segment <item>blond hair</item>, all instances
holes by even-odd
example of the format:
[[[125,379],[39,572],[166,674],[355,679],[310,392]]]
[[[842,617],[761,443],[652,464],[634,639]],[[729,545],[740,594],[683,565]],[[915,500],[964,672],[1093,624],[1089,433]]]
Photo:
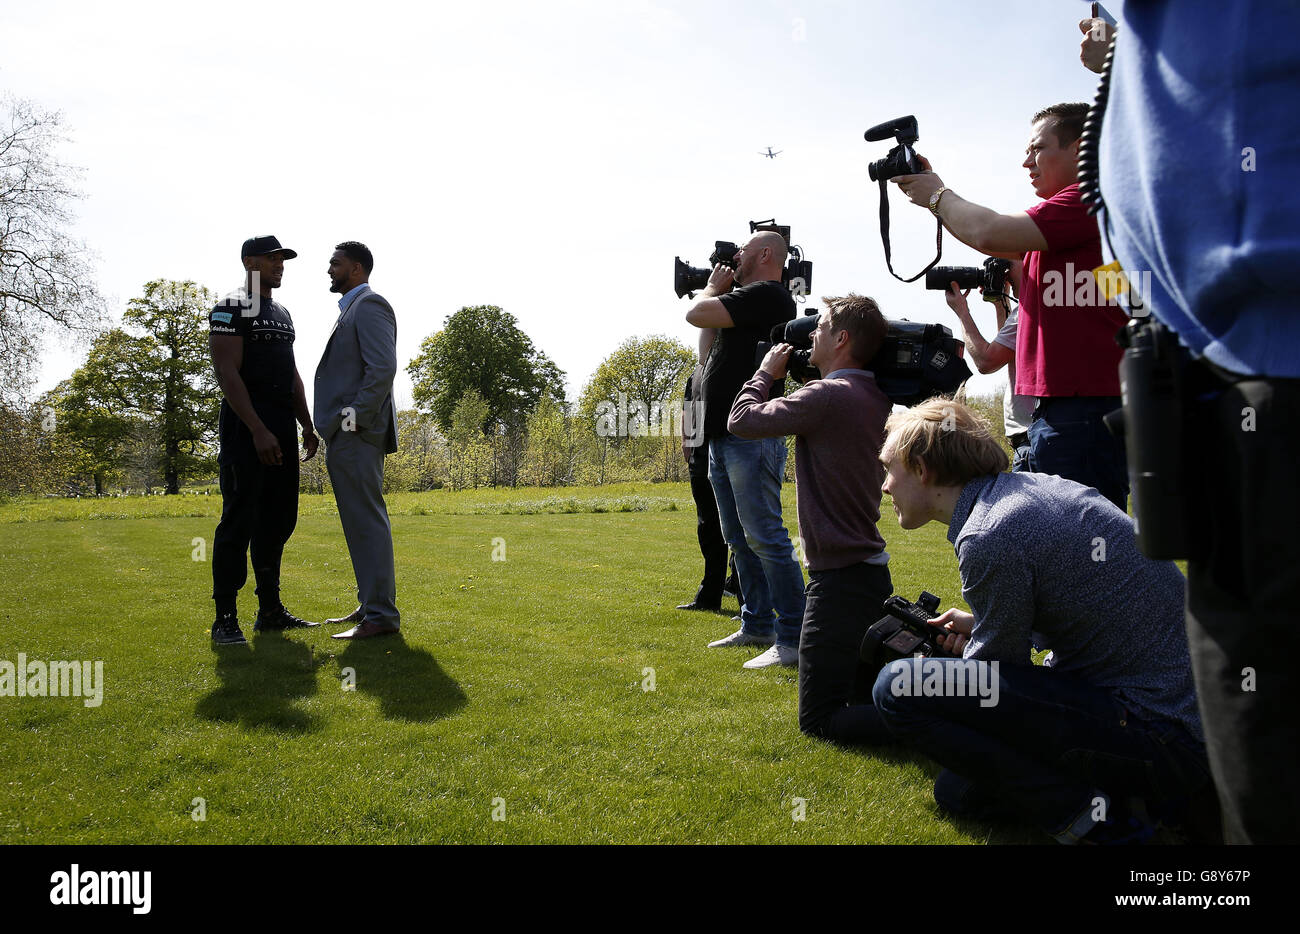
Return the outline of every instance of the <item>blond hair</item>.
[[[956,398],[934,397],[909,409],[892,413],[885,422],[887,437],[881,455],[882,461],[890,461],[896,454],[907,469],[918,473],[923,465],[932,474],[934,484],[940,486],[960,486],[980,476],[1001,473],[1007,469],[1009,461],[1006,452],[994,436],[987,422],[965,404],[963,387]]]

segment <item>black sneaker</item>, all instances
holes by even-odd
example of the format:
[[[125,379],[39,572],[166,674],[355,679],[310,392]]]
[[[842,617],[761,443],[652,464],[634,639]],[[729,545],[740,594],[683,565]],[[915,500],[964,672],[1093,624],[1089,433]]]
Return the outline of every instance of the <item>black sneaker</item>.
[[[275,610],[268,613],[260,611],[253,627],[255,632],[270,630],[276,630],[317,627],[321,624],[307,621],[294,616],[281,606]]]
[[[211,630],[211,637],[213,645],[242,645],[248,643],[238,624],[237,617],[233,617],[218,618],[214,623]]]

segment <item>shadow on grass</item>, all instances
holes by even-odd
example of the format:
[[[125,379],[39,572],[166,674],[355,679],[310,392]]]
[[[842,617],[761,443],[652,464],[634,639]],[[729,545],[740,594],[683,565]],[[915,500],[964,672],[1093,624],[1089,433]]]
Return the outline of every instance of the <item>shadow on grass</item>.
[[[246,729],[266,729],[286,733],[304,733],[316,728],[316,718],[294,706],[294,701],[317,693],[315,670],[318,662],[309,646],[286,639],[282,632],[272,631],[255,635],[249,645],[212,647],[216,658],[216,672],[222,685],[200,700],[196,707],[196,715],[204,719],[238,724]]]
[[[449,716],[466,705],[467,697],[456,682],[442,670],[437,661],[426,650],[410,648],[400,635],[351,641],[337,660],[340,668],[353,668],[356,673],[356,690],[379,698],[381,715],[388,719],[424,722],[437,720]]]
[[[963,833],[991,845],[1046,844],[1050,839],[1029,824],[1006,821],[991,822],[953,815],[933,804],[933,820],[947,822]],[[846,752],[897,766],[914,765],[925,774],[928,788],[932,791],[934,783],[942,770],[940,766],[920,752],[901,744],[874,746],[863,746],[843,744],[833,744]]]

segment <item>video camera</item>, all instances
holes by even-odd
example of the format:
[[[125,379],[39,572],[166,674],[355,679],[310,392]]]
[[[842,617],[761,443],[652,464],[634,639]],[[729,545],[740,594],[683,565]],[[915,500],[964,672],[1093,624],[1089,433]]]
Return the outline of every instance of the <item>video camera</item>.
[[[907,406],[921,402],[937,394],[953,394],[972,373],[964,359],[964,344],[954,338],[951,331],[942,324],[916,323],[901,319],[886,321],[886,333],[879,351],[866,366],[874,375],[878,386],[892,402]],[[789,357],[787,372],[801,383],[822,377],[819,371],[810,361],[812,334],[818,323],[817,313],[810,310],[807,314],[773,328],[768,342],[761,342],[757,345],[755,364],[756,369],[774,344],[789,343],[796,349]]]
[[[763,221],[749,221],[750,235],[760,230],[772,231],[780,234],[785,242],[789,254],[787,263],[783,269],[781,281],[795,296],[805,296],[810,293],[812,276],[812,263],[804,258],[801,247],[790,243],[791,227],[787,225],[778,225],[773,218]],[[708,258],[709,268],[693,267],[676,256],[674,266],[674,288],[678,298],[689,295],[692,299],[695,292],[705,288],[714,266],[719,264],[735,269],[734,256],[740,249],[735,243],[727,241],[715,241],[715,248]]]
[[[982,267],[936,266],[926,272],[925,289],[948,291],[949,283],[955,281],[959,289],[981,288],[983,293],[983,301],[994,302],[1006,297],[1006,282],[1011,266],[1010,260],[991,257],[985,260]]]
[[[876,622],[868,630],[860,646],[860,660],[872,670],[877,671],[895,660],[917,656],[950,658],[954,656],[939,646],[938,639],[946,634],[945,630],[929,625],[928,620],[937,616],[940,598],[923,590],[915,604],[897,595],[890,596],[883,605],[887,615]]]

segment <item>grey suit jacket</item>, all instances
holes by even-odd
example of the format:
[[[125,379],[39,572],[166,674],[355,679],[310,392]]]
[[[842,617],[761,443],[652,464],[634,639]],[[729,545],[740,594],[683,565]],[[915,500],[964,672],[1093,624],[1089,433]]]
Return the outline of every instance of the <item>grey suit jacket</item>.
[[[397,367],[395,314],[388,302],[366,285],[341,312],[324,350],[315,375],[314,388],[314,419],[317,430],[328,444],[348,419],[360,438],[390,453],[397,451],[397,418],[392,396],[392,386]]]

